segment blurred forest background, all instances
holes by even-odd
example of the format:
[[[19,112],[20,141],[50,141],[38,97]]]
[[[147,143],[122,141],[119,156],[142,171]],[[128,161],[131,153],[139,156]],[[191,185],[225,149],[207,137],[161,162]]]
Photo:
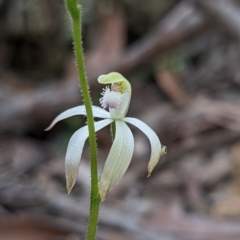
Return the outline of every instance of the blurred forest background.
[[[158,165],[150,178],[146,179],[150,150],[147,138],[133,128],[136,146],[133,160],[127,173],[102,206],[97,240],[240,240],[240,0],[150,0],[146,1],[134,0],[79,0],[83,7],[83,37],[88,75],[94,104],[99,106],[99,99],[102,86],[97,83],[97,76],[114,71],[120,72],[131,81],[133,94],[128,116],[136,117],[144,121],[156,131],[162,143],[167,146],[168,154]],[[49,133],[43,131],[58,113],[71,107],[82,104],[72,48],[70,21],[66,12],[63,0],[0,0],[0,177],[0,240],[75,240],[84,239],[88,216],[89,174],[88,146],[84,151],[78,180],[70,196],[66,194],[64,167],[64,157],[68,141],[72,133],[86,122],[84,118],[74,117],[60,123]],[[99,165],[102,168],[111,145],[109,129],[105,128],[98,133]]]

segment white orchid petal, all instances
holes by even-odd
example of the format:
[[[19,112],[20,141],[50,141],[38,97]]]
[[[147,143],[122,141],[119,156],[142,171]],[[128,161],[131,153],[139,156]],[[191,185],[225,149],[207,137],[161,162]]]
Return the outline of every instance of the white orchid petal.
[[[114,141],[106,161],[101,177],[99,183],[99,193],[103,202],[109,193],[114,187],[122,177],[126,171],[129,165],[132,158],[134,147],[134,142],[133,135],[126,123],[120,120],[116,120],[116,131]]]
[[[48,128],[45,129],[45,131],[47,131],[53,128],[54,125],[58,122],[67,118],[77,115],[86,115],[86,110],[84,105],[81,105],[67,110],[58,115],[53,121]],[[96,106],[92,106],[93,114],[94,117],[103,118],[110,118],[110,113],[105,110],[101,108]]]
[[[93,116],[99,118],[111,118],[111,117],[109,112],[100,107],[94,106],[92,106]]]
[[[146,124],[138,119],[134,118],[127,117],[123,119],[123,120],[133,125],[141,130],[148,138],[150,142],[151,148],[151,155],[150,160],[148,166],[148,177],[150,177],[152,171],[158,162],[160,158],[161,154],[161,144],[159,139],[155,132]]]
[[[84,126],[75,132],[72,136],[70,140],[68,145],[67,150],[65,161],[65,170],[66,174],[67,188],[69,194],[74,185],[76,181],[79,169],[79,166],[83,149],[86,139],[89,137],[88,126]],[[95,128],[95,132],[110,124],[114,120],[110,119],[106,119],[99,121],[94,124]]]

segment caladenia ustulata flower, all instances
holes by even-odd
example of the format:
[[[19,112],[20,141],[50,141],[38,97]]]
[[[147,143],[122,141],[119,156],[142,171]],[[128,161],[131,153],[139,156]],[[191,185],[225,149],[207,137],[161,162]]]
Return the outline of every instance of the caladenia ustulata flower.
[[[103,89],[102,96],[100,99],[101,108],[96,106],[92,106],[93,113],[94,117],[105,119],[95,122],[95,132],[112,123],[114,129],[113,138],[113,143],[109,153],[99,180],[99,193],[102,201],[104,201],[109,193],[119,181],[127,170],[133,155],[134,145],[134,140],[132,132],[126,123],[129,123],[140,129],[149,139],[151,147],[151,153],[150,160],[148,164],[148,177],[150,176],[152,171],[161,157],[166,151],[165,147],[161,148],[161,144],[155,132],[147,125],[138,119],[134,118],[126,117],[131,98],[131,84],[120,74],[115,72],[105,75],[101,75],[98,79],[99,84],[111,84]],[[88,126],[84,126],[74,133],[69,142],[66,155],[65,164],[66,177],[68,193],[70,192],[76,182],[82,153],[85,142],[89,136],[88,130]],[[49,130],[59,121],[75,115],[86,115],[85,105],[78,106],[65,111],[56,117],[49,127],[45,130]]]

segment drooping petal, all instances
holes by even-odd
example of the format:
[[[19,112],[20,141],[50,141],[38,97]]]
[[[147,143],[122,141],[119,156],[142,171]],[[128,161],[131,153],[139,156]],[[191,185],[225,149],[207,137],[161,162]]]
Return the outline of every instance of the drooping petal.
[[[133,125],[141,130],[148,138],[150,142],[151,148],[151,155],[150,160],[148,166],[148,173],[147,177],[150,177],[152,171],[158,162],[160,158],[161,154],[161,144],[159,139],[155,132],[146,124],[138,119],[134,118],[127,117],[123,119],[123,120]]]
[[[102,118],[111,118],[111,117],[108,111],[105,110],[100,107],[96,106],[92,106],[93,116],[93,117]]]
[[[70,140],[68,145],[67,150],[65,161],[65,170],[66,174],[67,188],[69,194],[74,185],[76,181],[79,169],[79,166],[81,158],[82,152],[86,139],[89,137],[88,126],[86,125],[75,132],[72,136]],[[97,131],[110,124],[114,120],[110,119],[105,119],[95,123],[95,131]]]
[[[51,130],[56,123],[67,118],[77,115],[86,115],[86,110],[84,105],[81,105],[67,110],[58,115],[53,121],[48,128],[45,129],[45,131]],[[110,118],[110,113],[105,110],[101,108],[96,106],[92,106],[93,114],[94,117],[103,118]]]
[[[122,177],[126,171],[129,165],[132,158],[134,147],[134,142],[133,135],[126,123],[120,120],[116,120],[116,129],[114,141],[108,156],[101,176],[99,182],[99,193],[103,202],[109,193],[114,187]]]

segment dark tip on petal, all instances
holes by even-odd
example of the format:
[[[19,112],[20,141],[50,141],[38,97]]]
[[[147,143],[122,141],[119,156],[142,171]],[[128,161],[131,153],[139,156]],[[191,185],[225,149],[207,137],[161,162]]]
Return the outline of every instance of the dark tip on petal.
[[[109,194],[111,190],[108,188],[107,189],[103,188],[100,186],[99,187],[99,193],[101,198],[101,202],[105,201]]]
[[[68,182],[67,180],[67,188],[68,196],[70,194],[75,184],[76,180],[71,179],[70,178]]]
[[[45,129],[44,130],[44,131],[48,131],[52,129],[53,125],[52,127],[52,123],[50,126]]]
[[[108,196],[110,192],[111,191],[109,191],[104,194],[106,195],[100,195],[101,199],[101,202],[105,201]]]
[[[150,166],[148,166],[148,171],[147,178],[149,178],[151,176],[152,170]]]
[[[70,194],[73,187],[75,183],[69,184],[67,182],[67,188],[68,196]]]

